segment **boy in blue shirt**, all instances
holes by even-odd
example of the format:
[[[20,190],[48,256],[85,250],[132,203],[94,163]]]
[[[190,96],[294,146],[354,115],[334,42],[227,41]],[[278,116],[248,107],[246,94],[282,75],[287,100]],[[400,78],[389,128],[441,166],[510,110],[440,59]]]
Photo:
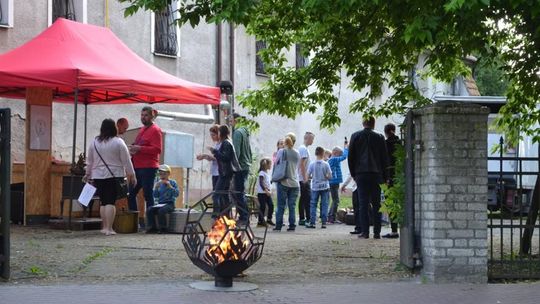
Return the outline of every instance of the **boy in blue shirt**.
[[[322,223],[321,228],[326,228],[329,193],[329,184],[328,180],[332,177],[332,172],[328,163],[323,160],[325,152],[324,148],[320,147],[316,147],[315,153],[317,160],[309,165],[307,175],[311,177],[311,186],[310,219],[310,223],[306,225],[306,228],[315,228],[316,214],[319,197],[321,198],[320,213]]]
[[[175,210],[175,201],[179,194],[179,189],[176,181],[169,178],[171,171],[170,167],[164,164],[159,166],[158,172],[160,181],[156,182],[153,190],[154,196],[158,203],[148,208],[146,215],[149,229],[145,233],[166,233],[168,232],[165,215]],[[157,214],[159,227],[156,225],[155,216]]]
[[[347,159],[348,153],[348,144],[345,140],[343,151],[339,146],[333,147],[331,156],[328,160],[332,173],[332,177],[329,181],[330,189],[330,194],[332,201],[331,207],[328,211],[328,222],[331,223],[337,222],[336,217],[337,211],[339,204],[340,200],[339,195],[339,186],[343,181],[342,171],[341,166],[341,162]]]

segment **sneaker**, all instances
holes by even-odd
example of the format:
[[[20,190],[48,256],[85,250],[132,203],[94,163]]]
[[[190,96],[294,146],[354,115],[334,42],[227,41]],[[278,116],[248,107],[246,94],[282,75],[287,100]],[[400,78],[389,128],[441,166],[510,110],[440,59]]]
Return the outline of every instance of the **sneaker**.
[[[325,224],[322,224],[321,227],[321,229],[326,229],[327,228]]]
[[[353,235],[357,235],[361,234],[361,231],[356,230],[349,232],[349,233]]]
[[[302,220],[299,220],[298,225],[301,225],[299,226],[305,225],[306,221],[304,219],[300,219]]]
[[[316,228],[314,224],[310,223],[308,225],[307,223],[305,227],[307,228],[314,229]]]
[[[384,238],[399,238],[399,234],[397,233],[389,233],[382,236]]]
[[[277,228],[277,227],[273,229],[273,231],[280,232],[281,230],[281,228]]]
[[[289,232],[295,231],[295,227],[290,227],[286,230],[289,231],[291,231]]]
[[[268,225],[275,226],[275,224],[272,220],[269,220],[266,222]]]

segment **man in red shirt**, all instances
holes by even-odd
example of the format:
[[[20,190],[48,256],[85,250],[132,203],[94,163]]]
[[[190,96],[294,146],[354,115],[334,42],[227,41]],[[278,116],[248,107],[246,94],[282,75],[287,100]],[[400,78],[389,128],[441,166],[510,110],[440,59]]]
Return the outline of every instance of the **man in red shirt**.
[[[153,191],[154,182],[159,165],[159,160],[162,149],[162,130],[153,122],[156,114],[153,108],[149,106],[144,106],[141,112],[141,121],[143,125],[138,134],[133,144],[129,146],[129,151],[132,156],[132,160],[137,180],[137,184],[129,189],[128,205],[130,210],[134,211],[138,211],[136,198],[137,194],[142,187],[147,209],[154,204]]]

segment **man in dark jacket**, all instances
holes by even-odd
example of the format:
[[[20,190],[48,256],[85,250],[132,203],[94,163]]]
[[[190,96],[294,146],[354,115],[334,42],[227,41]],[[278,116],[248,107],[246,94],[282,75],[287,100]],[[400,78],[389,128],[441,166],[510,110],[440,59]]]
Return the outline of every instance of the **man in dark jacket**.
[[[370,203],[373,211],[373,232],[376,239],[380,238],[381,226],[380,200],[381,194],[380,184],[386,182],[387,178],[388,156],[384,136],[374,131],[375,122],[375,118],[370,118],[363,121],[363,130],[353,133],[350,140],[348,162],[350,172],[357,185],[357,191],[362,232],[358,238],[369,238],[369,216],[368,212]]]

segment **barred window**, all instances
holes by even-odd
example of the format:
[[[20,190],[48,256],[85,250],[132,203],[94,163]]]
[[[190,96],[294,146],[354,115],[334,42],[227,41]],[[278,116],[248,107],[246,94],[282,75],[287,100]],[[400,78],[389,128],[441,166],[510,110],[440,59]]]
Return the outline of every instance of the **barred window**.
[[[78,21],[77,18],[75,8],[73,1],[74,0],[53,0],[52,5],[52,22],[56,21],[56,19],[61,18],[59,17],[71,20]]]
[[[302,48],[301,44],[296,44],[296,69],[298,69],[306,67],[308,64],[308,58],[303,55],[302,52]]]
[[[266,75],[266,73],[264,63],[262,60],[262,59],[259,54],[260,51],[267,48],[267,46],[266,41],[263,41],[259,40],[257,41],[256,42],[256,74],[262,75]]]
[[[154,36],[154,53],[173,56],[177,56],[179,48],[178,47],[178,43],[177,26],[174,21],[175,19],[175,9],[171,3],[163,11],[159,12],[155,12],[154,27],[155,31]]]

